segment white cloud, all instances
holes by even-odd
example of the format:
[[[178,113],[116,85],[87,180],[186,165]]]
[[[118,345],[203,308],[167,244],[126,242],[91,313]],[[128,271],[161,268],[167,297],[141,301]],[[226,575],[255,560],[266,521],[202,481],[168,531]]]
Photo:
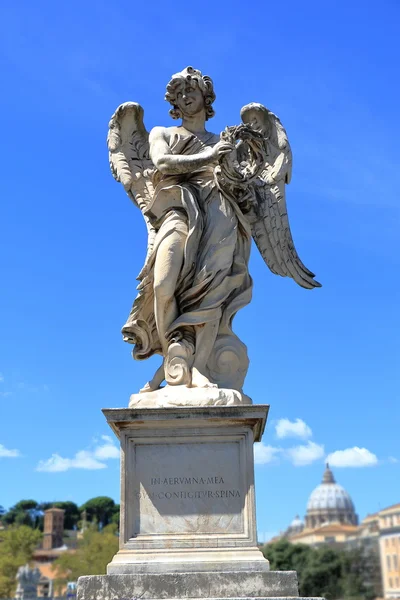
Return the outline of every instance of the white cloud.
[[[19,450],[15,449],[7,449],[4,445],[0,444],[0,458],[13,458],[21,456]]]
[[[310,441],[306,445],[302,445],[287,449],[286,453],[289,459],[290,459],[294,466],[303,466],[308,465],[320,459],[324,456],[324,446]]]
[[[312,436],[312,431],[310,427],[301,419],[297,418],[294,422],[286,418],[281,418],[283,419],[278,420],[275,427],[277,437],[281,439],[289,437],[297,437],[302,439],[306,439]]]
[[[0,373],[0,383],[4,382],[4,377],[2,373]]]
[[[49,459],[40,461],[36,468],[37,471],[46,472],[64,472],[73,469],[98,470],[108,468],[104,461],[110,459],[119,458],[119,450],[114,444],[111,436],[101,436],[103,443],[99,444],[92,450],[82,450],[77,452],[73,458],[65,458],[56,453],[52,455]]]
[[[356,447],[336,451],[328,455],[327,460],[332,467],[363,467],[378,465],[378,459],[376,455],[365,448],[361,448],[354,446]]]
[[[269,445],[265,445],[262,443],[255,443],[254,446],[254,462],[259,465],[271,463],[276,459],[278,454],[282,452],[282,449],[274,447]]]
[[[82,450],[76,453],[73,459],[64,458],[57,454],[53,454],[49,459],[40,461],[36,469],[37,471],[48,472],[63,472],[72,469],[79,469],[94,470],[103,469],[108,466],[94,458],[91,452]]]
[[[105,443],[99,446],[94,450],[93,454],[96,458],[102,460],[113,459],[117,459],[121,456],[119,450],[114,444],[113,439],[109,436],[104,435],[100,437]]]
[[[399,459],[395,458],[397,457],[390,456],[388,459],[389,462],[393,464],[395,464],[399,462]]]

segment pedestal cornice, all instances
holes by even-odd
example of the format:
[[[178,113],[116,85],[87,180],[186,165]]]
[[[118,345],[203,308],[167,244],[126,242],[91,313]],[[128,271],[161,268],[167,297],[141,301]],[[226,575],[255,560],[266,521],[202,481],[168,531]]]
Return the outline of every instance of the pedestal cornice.
[[[207,427],[236,426],[240,425],[250,427],[253,431],[254,441],[260,441],[264,431],[270,405],[247,405],[243,406],[188,407],[170,408],[113,408],[101,409],[108,423],[119,439],[123,429],[155,427],[170,426],[173,419],[175,428],[186,428],[189,423],[191,428],[198,426],[200,427],[207,423]]]

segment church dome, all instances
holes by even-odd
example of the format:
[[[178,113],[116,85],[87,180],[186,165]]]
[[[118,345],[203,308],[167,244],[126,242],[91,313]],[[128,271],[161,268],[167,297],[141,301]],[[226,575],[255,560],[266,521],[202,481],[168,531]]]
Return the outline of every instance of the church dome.
[[[292,536],[302,532],[304,528],[304,522],[300,519],[298,515],[293,519],[293,520],[286,531],[284,535],[290,538]]]
[[[340,485],[336,483],[332,472],[328,464],[323,477],[322,483],[316,487],[309,497],[307,506],[306,525],[310,528],[314,528],[329,522],[339,522],[345,524],[357,525],[358,520],[352,500],[348,492]]]
[[[291,528],[302,528],[305,526],[301,518],[297,515],[293,520],[290,525]]]

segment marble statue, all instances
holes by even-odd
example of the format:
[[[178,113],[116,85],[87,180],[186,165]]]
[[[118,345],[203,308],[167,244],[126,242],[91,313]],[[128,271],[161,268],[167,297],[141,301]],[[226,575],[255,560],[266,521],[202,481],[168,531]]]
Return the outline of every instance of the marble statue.
[[[17,587],[15,595],[16,600],[24,600],[28,599],[32,600],[37,598],[37,588],[39,581],[41,577],[41,571],[37,568],[30,568],[28,563],[26,565],[19,567],[17,573],[16,577],[17,581]]]
[[[134,102],[122,103],[111,117],[107,142],[112,173],[142,212],[148,231],[148,248],[143,268],[138,276],[138,293],[122,331],[124,340],[133,344],[133,358],[141,360],[158,353],[164,360],[153,377],[140,392],[152,392],[159,389],[164,381],[170,386],[186,386],[190,388],[225,388],[241,391],[248,367],[246,345],[231,331],[234,315],[251,300],[252,280],[248,270],[251,242],[253,238],[266,264],[273,273],[291,278],[303,288],[312,289],[321,286],[299,258],[292,239],[286,207],[285,188],[291,177],[292,155],[286,132],[277,116],[261,104],[251,103],[241,108],[241,125],[227,128],[219,135],[206,131],[205,124],[214,114],[213,103],[216,97],[212,80],[194,68],[188,67],[173,76],[168,84],[165,98],[171,105],[170,116],[182,123],[168,127],[155,127],[148,134],[143,123],[144,108]]]

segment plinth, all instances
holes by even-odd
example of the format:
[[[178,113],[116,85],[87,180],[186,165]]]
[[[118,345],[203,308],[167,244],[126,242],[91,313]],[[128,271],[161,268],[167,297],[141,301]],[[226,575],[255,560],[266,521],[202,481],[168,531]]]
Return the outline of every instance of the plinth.
[[[259,569],[268,571],[268,564],[257,546],[255,511],[253,463],[253,439],[260,439],[265,423],[268,410],[266,406],[248,406],[244,407],[224,407],[103,410],[108,422],[121,440],[121,511],[120,550],[108,567],[108,574],[133,573],[151,573],[186,571],[250,570]]]
[[[107,575],[81,577],[78,582],[77,600],[126,600],[134,598],[156,599],[191,598],[246,598],[299,597],[296,572],[272,572],[257,545],[255,509],[253,443],[261,440],[269,409],[268,405],[241,405],[232,406],[103,409],[108,422],[121,442],[121,503],[120,548],[107,568]]]

